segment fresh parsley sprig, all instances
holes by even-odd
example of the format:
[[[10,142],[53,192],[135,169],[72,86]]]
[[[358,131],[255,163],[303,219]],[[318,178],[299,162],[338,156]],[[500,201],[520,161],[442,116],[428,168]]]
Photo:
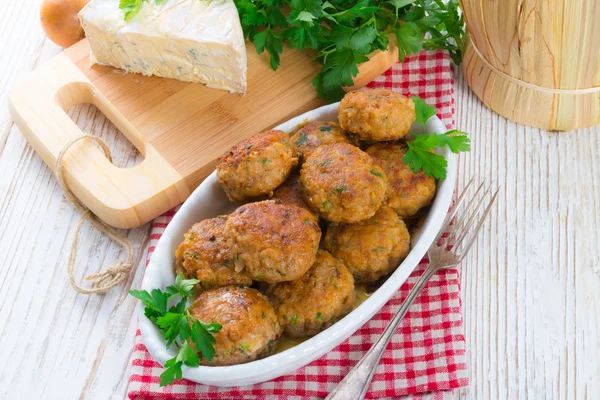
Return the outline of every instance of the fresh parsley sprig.
[[[464,34],[464,20],[458,9],[458,0],[443,1],[439,0],[328,0],[234,0],[237,6],[245,36],[254,43],[258,53],[268,52],[272,69],[278,69],[280,62],[280,55],[284,47],[316,50],[316,58],[322,65],[322,69],[313,81],[319,96],[330,102],[338,101],[344,94],[343,87],[352,86],[354,77],[358,74],[358,65],[368,60],[367,55],[376,50],[387,50],[391,36],[398,44],[400,60],[404,61],[405,56],[416,53],[423,49],[447,49],[457,65],[461,60],[461,50]]]
[[[447,160],[441,155],[435,153],[434,148],[448,146],[453,153],[465,152],[470,151],[470,140],[465,132],[456,130],[452,130],[442,134],[435,133],[411,135],[406,141],[408,149],[402,160],[415,172],[423,171],[427,175],[439,179],[445,179],[447,171]],[[423,130],[428,119],[437,114],[435,107],[428,105],[420,98],[415,96],[412,99],[415,105],[416,118],[416,122],[422,125]]]
[[[219,323],[204,323],[192,317],[187,308],[187,298],[192,296],[194,292],[194,287],[199,281],[194,279],[184,280],[182,274],[178,274],[174,284],[169,286],[165,290],[155,289],[149,292],[145,290],[130,290],[129,294],[138,299],[145,305],[144,314],[158,327],[167,343],[167,348],[174,344],[178,349],[177,355],[165,363],[165,371],[161,374],[160,385],[165,386],[173,383],[175,379],[182,379],[182,366],[196,367],[200,365],[200,356],[210,361],[215,355],[214,345],[216,341],[213,335],[220,331],[222,327]],[[169,307],[169,301],[176,297],[181,297],[175,305]]]

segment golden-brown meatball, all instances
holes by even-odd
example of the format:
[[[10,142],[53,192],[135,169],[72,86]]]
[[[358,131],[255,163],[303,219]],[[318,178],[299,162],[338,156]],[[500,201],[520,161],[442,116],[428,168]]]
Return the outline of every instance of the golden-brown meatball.
[[[351,311],[355,296],[353,276],[341,261],[336,259],[326,251],[320,250],[317,255],[316,262],[308,272],[298,280],[280,283],[270,286],[268,293],[273,302],[280,324],[288,335],[292,337],[312,336],[332,325],[340,317]]]
[[[274,190],[272,200],[278,200],[284,204],[300,207],[308,210],[315,218],[315,222],[318,222],[318,215],[312,211],[304,199],[303,190],[300,180],[300,175],[297,173],[293,173],[283,184]]]
[[[227,221],[225,230],[235,267],[237,271],[243,270],[255,280],[271,283],[295,280],[302,276],[314,263],[321,235],[320,227],[315,223],[313,215],[305,209],[294,206],[286,205],[276,201],[268,200],[243,205],[230,215]]]
[[[326,234],[324,243],[326,248],[335,257],[343,261],[353,275],[356,282],[365,283],[374,282],[381,277],[395,270],[401,261],[406,257],[410,250],[410,237],[405,224],[392,209],[386,206],[382,206],[373,217],[368,220],[354,224],[330,226]]]
[[[356,144],[356,140],[352,138],[342,129],[338,123],[321,121],[314,121],[299,129],[291,138],[293,148],[294,156],[298,158],[301,163],[318,147],[327,144],[340,143],[345,143]]]
[[[289,136],[282,131],[274,130],[257,134],[239,143],[217,160],[216,170],[218,180],[231,201],[238,201],[270,193],[286,179],[297,160],[293,156]]]
[[[196,224],[184,236],[184,240],[176,252],[176,273],[182,273],[188,278],[194,278],[200,280],[199,289],[210,289],[223,286],[234,285],[252,285],[252,279],[243,272],[239,273],[235,271],[227,242],[224,235],[224,228],[228,216],[220,216],[212,219],[207,219]]]
[[[429,176],[422,172],[415,173],[403,162],[403,158],[407,151],[405,145],[386,143],[381,143],[369,147],[366,151],[378,165],[382,167],[388,180],[388,186],[386,194],[386,204],[395,210],[400,217],[414,216],[420,209],[431,204],[436,192],[436,182],[434,178]]]
[[[342,128],[364,140],[384,141],[401,139],[407,135],[416,119],[414,102],[409,98],[387,89],[372,89],[364,88],[359,90],[347,93],[341,101],[339,107],[339,118]]]
[[[201,365],[234,365],[248,362],[271,355],[275,349],[282,330],[272,305],[263,294],[254,289],[234,286],[228,286],[201,293],[189,309],[191,316],[205,323],[219,323],[222,327],[221,331],[215,334],[215,354],[212,360],[201,359]]]
[[[301,169],[301,182],[304,189],[305,200],[314,211],[318,212],[321,217],[333,222],[344,222],[351,223],[370,218],[383,202],[387,185],[384,172],[367,154],[356,147],[345,143],[339,143],[319,147],[307,158]]]

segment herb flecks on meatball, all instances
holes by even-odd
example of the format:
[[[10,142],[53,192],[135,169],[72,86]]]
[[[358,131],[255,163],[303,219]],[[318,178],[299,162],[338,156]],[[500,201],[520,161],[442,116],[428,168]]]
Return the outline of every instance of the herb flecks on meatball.
[[[288,135],[282,131],[274,130],[257,134],[239,143],[217,160],[216,170],[218,180],[231,201],[239,201],[267,194],[271,194],[273,190],[286,180],[297,160],[293,157],[291,143]]]
[[[379,166],[384,170],[388,180],[388,185],[386,195],[386,204],[392,208],[402,217],[414,216],[420,209],[431,204],[436,192],[436,182],[434,178],[429,176],[422,172],[413,172],[408,165],[403,162],[403,158],[407,151],[406,146],[398,144],[384,143],[380,143],[369,147],[366,151]]]
[[[252,285],[252,279],[244,273],[235,272],[231,257],[231,253],[224,235],[224,228],[228,216],[220,216],[212,219],[207,219],[196,224],[184,235],[185,239],[176,251],[176,273],[181,273],[188,278],[194,278],[199,280],[198,288],[203,290],[232,285]]]
[[[293,135],[291,139],[293,147],[294,155],[302,162],[317,148],[324,145],[336,143],[345,143],[356,144],[356,140],[351,137],[342,129],[338,123],[321,121],[315,121],[307,124],[301,128]]]
[[[301,169],[301,181],[304,191],[305,199],[309,206],[322,217],[333,222],[344,222],[351,223],[370,218],[381,205],[384,199],[387,186],[385,173],[366,153],[354,146],[344,143],[339,143],[319,147],[308,157]]]
[[[268,200],[260,202],[250,203],[240,207],[229,216],[226,225],[225,230],[233,261],[237,271],[244,271],[255,280],[271,283],[295,280],[301,277],[314,263],[321,235],[321,231],[312,214],[307,210],[299,207],[283,204],[277,201]]]
[[[342,128],[363,140],[384,141],[401,139],[407,135],[416,119],[415,106],[412,100],[398,93],[385,89],[372,89],[365,88],[347,93],[341,101],[339,107],[339,118]]]
[[[210,361],[203,358],[200,363],[204,365],[219,366],[240,364],[269,356],[274,352],[282,331],[273,307],[266,297],[255,289],[232,286],[228,286],[204,292],[200,294],[189,310],[192,317],[206,323],[219,323],[222,327],[221,331],[215,334],[215,357]]]
[[[355,299],[354,282],[353,276],[343,263],[326,251],[320,250],[315,263],[309,271],[299,279],[292,282],[285,282],[273,285],[269,289],[268,294],[272,299],[280,323],[289,336],[294,337],[312,336],[332,325],[341,317],[351,311]]]
[[[318,214],[312,211],[304,199],[303,189],[300,180],[300,175],[297,173],[293,173],[283,184],[274,190],[272,200],[277,200],[284,204],[291,205],[303,208],[307,210],[313,214],[315,218],[315,222],[318,222]]]
[[[407,256],[410,250],[410,236],[405,224],[390,207],[382,206],[372,218],[353,224],[330,226],[327,231],[324,242],[326,249],[335,257],[343,261],[353,275],[357,283],[370,283],[394,271],[402,260]]]

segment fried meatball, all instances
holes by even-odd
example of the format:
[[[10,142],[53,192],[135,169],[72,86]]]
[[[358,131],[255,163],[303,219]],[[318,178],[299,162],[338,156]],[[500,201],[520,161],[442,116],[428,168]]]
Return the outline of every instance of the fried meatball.
[[[219,323],[222,327],[221,331],[213,335],[216,341],[214,345],[215,353],[213,360],[201,359],[201,364],[216,366],[241,364],[271,355],[274,351],[282,331],[273,307],[266,297],[255,289],[242,287],[228,286],[201,293],[189,309],[191,316],[205,323]]]
[[[300,175],[297,173],[293,173],[283,184],[274,190],[272,200],[278,200],[282,203],[299,207],[306,209],[315,217],[315,222],[318,222],[318,215],[312,211],[304,199],[303,190],[300,180]]]
[[[341,101],[339,107],[339,118],[342,128],[364,140],[384,141],[401,139],[407,135],[416,119],[415,106],[412,100],[398,93],[385,89],[372,89],[365,88],[347,93]]]
[[[200,280],[199,289],[210,289],[223,286],[234,285],[252,285],[252,279],[243,272],[239,273],[235,271],[230,255],[230,250],[225,239],[224,228],[228,216],[220,216],[215,218],[205,220],[194,225],[184,236],[184,240],[176,252],[176,273],[182,273],[188,278],[194,278]]]
[[[277,201],[268,200],[243,205],[230,215],[226,224],[225,231],[233,260],[237,271],[243,270],[255,280],[271,283],[294,280],[299,278],[306,273],[314,263],[321,235],[321,230],[315,222],[314,217],[308,210],[299,207],[283,204]]]
[[[339,143],[319,147],[307,158],[301,169],[301,182],[304,189],[305,199],[309,206],[322,217],[333,222],[344,222],[351,223],[370,218],[383,202],[387,186],[386,177],[383,171],[367,154],[356,147],[345,143]]]
[[[279,322],[289,336],[294,337],[312,336],[332,325],[340,317],[351,311],[355,299],[354,282],[353,276],[341,261],[336,259],[328,251],[319,250],[315,263],[307,273],[299,279],[294,281],[275,284],[270,287],[268,293],[273,302]]]
[[[324,242],[325,247],[335,257],[343,261],[353,275],[357,283],[367,283],[374,282],[381,277],[386,275],[396,269],[400,261],[406,257],[410,250],[410,237],[405,224],[390,207],[382,206],[371,219],[354,224],[330,226],[326,234]]]
[[[231,201],[239,201],[258,196],[271,193],[275,188],[285,181],[292,168],[298,162],[293,156],[289,136],[282,131],[274,130],[257,134],[239,143],[217,160],[216,170],[218,180]]]
[[[352,138],[341,128],[339,124],[334,122],[314,121],[306,125],[297,131],[291,138],[293,149],[293,154],[302,162],[318,147],[323,145],[337,143],[345,143],[356,144],[356,140]]]
[[[412,216],[417,213],[420,209],[431,204],[436,192],[436,182],[434,178],[429,176],[422,172],[415,173],[403,162],[403,158],[407,151],[405,145],[386,143],[381,143],[369,147],[366,151],[380,167],[384,170],[388,180],[388,185],[386,195],[386,204],[395,210],[400,217],[407,217]]]

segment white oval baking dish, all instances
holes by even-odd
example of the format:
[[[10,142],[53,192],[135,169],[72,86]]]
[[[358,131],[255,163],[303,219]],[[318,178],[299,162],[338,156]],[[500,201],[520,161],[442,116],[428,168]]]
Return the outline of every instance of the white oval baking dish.
[[[412,239],[411,252],[384,284],[358,307],[342,319],[326,330],[294,347],[264,359],[234,366],[212,367],[201,366],[196,368],[183,367],[183,377],[202,384],[222,386],[242,386],[270,380],[289,373],[320,357],[349,337],[372,317],[397,291],[416,267],[430,246],[439,231],[452,200],[457,168],[457,156],[447,148],[439,153],[446,157],[448,164],[446,180],[438,182],[437,194],[421,229]],[[183,235],[195,223],[205,219],[232,212],[236,206],[230,203],[220,186],[214,172],[191,194],[166,229],[156,247],[146,271],[142,284],[142,289],[164,288],[173,283],[175,278],[174,267],[174,253],[183,239]],[[161,335],[152,322],[143,316],[143,306],[140,301],[139,307],[140,323],[143,341],[154,359],[162,364],[177,354],[174,348],[167,350]],[[299,124],[307,121],[322,120],[337,121],[338,103],[313,110],[290,120],[274,128],[289,132],[293,131]],[[427,121],[426,132],[445,132],[446,128],[436,116]]]

